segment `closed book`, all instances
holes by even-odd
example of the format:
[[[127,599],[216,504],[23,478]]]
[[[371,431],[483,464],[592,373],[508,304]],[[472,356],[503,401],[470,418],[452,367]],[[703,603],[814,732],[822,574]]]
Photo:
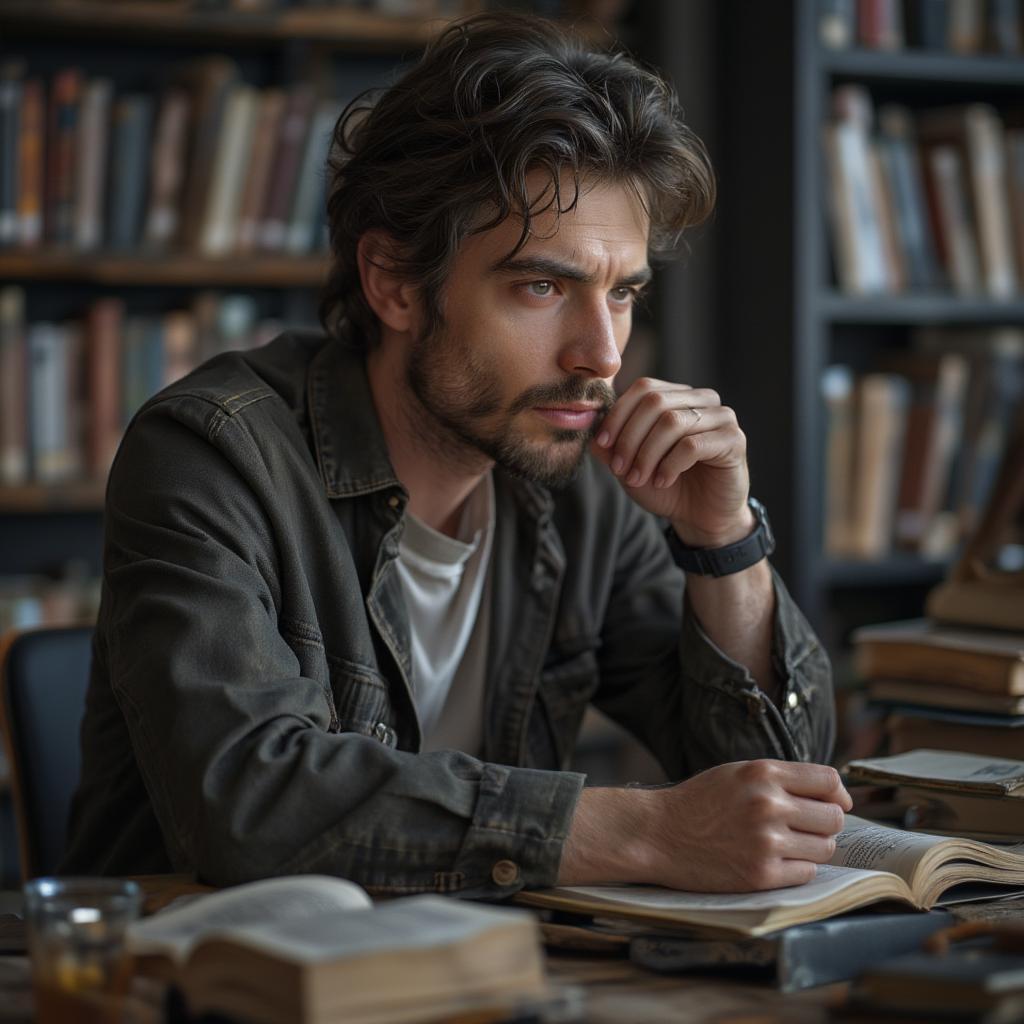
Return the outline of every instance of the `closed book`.
[[[122,335],[121,364],[121,414],[122,428],[127,426],[133,416],[151,395],[150,369],[147,351],[152,324],[151,318],[136,315],[125,318]]]
[[[973,54],[982,50],[985,40],[985,7],[981,0],[949,0],[949,25],[948,46],[954,53]]]
[[[312,119],[298,180],[285,243],[286,251],[296,255],[310,252],[314,247],[316,229],[319,223],[320,206],[324,198],[327,156],[332,140],[334,127],[339,113],[337,102],[325,101],[317,106]]]
[[[281,251],[285,244],[293,199],[314,105],[315,97],[311,87],[301,83],[290,90],[282,120],[279,139],[266,196],[266,204],[262,213],[259,242],[261,248],[268,251]]]
[[[27,389],[28,383],[27,348],[24,306],[25,298],[23,288],[10,285],[0,289],[0,483],[7,486],[25,483],[28,479],[29,463],[27,428]]]
[[[967,193],[966,206],[970,212],[965,216],[972,226],[984,290],[994,298],[1006,298],[1016,291],[1018,281],[1011,227],[1004,130],[1000,117],[990,105],[977,104],[927,111],[919,120],[919,135],[926,146],[955,146]],[[959,258],[954,245],[953,258]]]
[[[37,321],[28,328],[30,462],[32,475],[36,482],[48,485],[66,482],[70,478],[73,467],[68,396],[70,388],[70,357],[71,331],[69,326]]]
[[[54,77],[50,99],[49,123],[47,136],[45,234],[48,241],[57,245],[71,245],[74,240],[74,216],[79,118],[82,82],[80,72],[73,67],[61,71]]]
[[[822,0],[819,6],[818,23],[819,40],[822,45],[830,49],[847,49],[854,43],[857,33],[857,10],[855,0]]]
[[[164,353],[164,378],[161,386],[167,386],[189,373],[197,364],[198,339],[195,318],[187,311],[180,310],[167,313],[162,319],[162,329]]]
[[[88,473],[94,479],[105,481],[121,438],[123,429],[121,399],[122,330],[124,318],[124,302],[112,296],[95,301],[90,307],[86,319],[86,367],[90,405],[90,417],[87,452]]]
[[[1024,716],[1024,695],[1017,696],[985,692],[976,689],[949,684],[931,683],[925,688],[917,682],[895,679],[872,679],[867,682],[866,691],[868,698],[874,702],[913,705],[917,708],[930,708],[932,714],[943,711],[1010,716]],[[930,747],[936,744],[923,744]]]
[[[906,16],[905,26],[908,45],[915,48],[940,51],[948,49],[949,39],[949,0],[918,0],[907,4],[905,12]]]
[[[187,154],[187,168],[181,210],[181,220],[178,240],[183,248],[195,250],[198,246],[218,142],[223,128],[224,109],[230,90],[239,77],[238,67],[231,59],[211,55],[189,66],[182,77],[182,85],[190,93],[192,117]]]
[[[983,289],[980,260],[963,159],[957,148],[951,145],[936,145],[926,151],[926,165],[931,185],[929,194],[933,201],[933,225],[939,238],[947,274],[956,292],[968,296],[978,294]]]
[[[1018,272],[1018,289],[1024,293],[1024,127],[1013,127],[1006,132],[1006,160],[1009,203],[1009,210],[1014,248],[1014,256]]]
[[[906,952],[916,951],[927,937],[954,923],[949,911],[935,910],[925,913],[879,913],[841,916],[829,920],[793,926],[765,937],[744,939],[706,939],[659,933],[636,935],[629,940],[630,959],[644,968],[662,973],[707,973],[747,976],[768,982],[781,992],[793,992],[858,977],[867,968]]]
[[[112,155],[108,199],[108,243],[114,250],[127,250],[136,248],[140,240],[146,199],[153,111],[152,97],[142,94],[129,94],[117,98],[114,104],[112,135]]]
[[[1021,53],[1024,48],[1024,39],[1021,34],[1024,27],[1024,12],[1020,0],[988,0],[987,11],[987,48],[992,51],[1006,55],[1015,55]]]
[[[890,286],[890,269],[883,236],[881,198],[878,193],[878,180],[871,153],[870,134],[873,117],[870,96],[861,86],[843,86],[833,94],[833,120],[825,126],[825,146],[829,183],[828,197],[839,283],[843,291],[853,294],[885,292]]]
[[[898,236],[905,261],[908,287],[912,289],[936,288],[943,284],[926,204],[924,181],[917,148],[916,135],[910,113],[905,107],[890,104],[881,107],[878,112],[879,132],[879,152],[892,193]]]
[[[890,50],[900,50],[904,44],[904,35],[903,12],[900,0],[859,0],[857,7],[858,17],[858,34],[862,45],[869,49]]]
[[[889,738],[889,750],[894,755],[922,749],[929,749],[1016,760],[1024,759],[1024,717],[1016,716],[1016,727],[981,724],[960,720],[954,721],[939,719],[907,709],[889,715],[886,724],[886,732]],[[1000,829],[972,827],[971,831],[1000,831]],[[1024,801],[1014,800],[1023,806],[1017,813],[1024,815]],[[1024,842],[1024,831],[1019,838]]]
[[[10,61],[0,66],[0,247],[10,246],[17,241],[18,159],[18,143],[20,127],[23,67],[20,62]]]
[[[171,247],[178,234],[186,166],[189,120],[189,96],[183,88],[172,87],[165,90],[161,97],[156,122],[149,175],[149,197],[142,242],[147,249],[161,251]]]
[[[963,628],[941,625],[925,618],[859,628],[853,635],[856,672],[863,679],[900,679],[960,686],[1003,695],[1024,695],[1024,635],[992,630]]]
[[[851,555],[866,559],[878,559],[891,549],[904,444],[909,398],[909,383],[901,376],[889,373],[868,373],[858,382],[855,488],[851,537]]]
[[[444,1020],[491,1021],[540,1017],[530,1004],[548,998],[537,925],[530,914],[432,895],[396,899],[374,907],[363,889],[343,879],[306,875],[260,881],[200,897],[183,907],[174,907],[129,926],[127,944],[139,973],[175,981],[192,1016],[243,1019],[259,1024],[382,1024],[386,1021],[423,1022]]]
[[[233,85],[226,101],[222,127],[212,167],[206,205],[199,235],[199,249],[204,255],[219,256],[232,251],[236,245],[240,207],[251,154],[254,127],[258,110],[258,93],[254,88],[243,85]]]
[[[851,760],[844,770],[851,781],[876,785],[912,785],[944,792],[950,791],[968,794],[994,796],[1016,800],[1024,799],[1024,761],[970,753],[927,749],[918,749],[896,755]]]
[[[43,82],[38,78],[29,78],[24,81],[22,91],[21,115],[19,121],[18,162],[18,227],[17,241],[21,248],[37,248],[43,240],[44,170],[45,102]]]
[[[827,414],[826,445],[825,548],[830,556],[840,558],[848,556],[852,551],[853,501],[855,481],[855,432],[854,376],[850,366],[834,365],[825,369],[822,378],[822,390]]]
[[[261,91],[256,121],[253,131],[253,145],[239,209],[236,248],[239,253],[250,253],[256,246],[261,225],[262,212],[266,204],[266,195],[280,131],[281,122],[285,107],[285,94],[281,89],[272,88]]]
[[[961,835],[993,842],[1024,843],[1024,800],[1003,797],[958,793],[911,786],[898,786],[894,794],[894,800],[903,810],[905,828],[936,833]],[[1024,746],[1024,730],[1002,730],[1007,740],[1012,740],[1019,752]],[[975,727],[969,727],[974,741],[985,730]],[[898,735],[903,727],[897,722],[891,735]],[[952,727],[946,725],[947,735],[952,735]]]
[[[83,90],[78,148],[78,175],[76,183],[73,238],[75,248],[82,251],[94,250],[103,244],[105,216],[105,188],[108,169],[111,111],[114,84],[106,77],[89,80]]]

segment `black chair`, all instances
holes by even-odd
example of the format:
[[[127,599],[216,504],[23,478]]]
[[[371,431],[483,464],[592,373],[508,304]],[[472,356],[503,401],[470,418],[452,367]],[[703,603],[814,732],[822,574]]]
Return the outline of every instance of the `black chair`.
[[[55,872],[64,850],[71,799],[78,782],[80,770],[79,728],[84,712],[91,654],[92,626],[33,629],[8,633],[0,642],[0,724],[7,750],[23,880]]]

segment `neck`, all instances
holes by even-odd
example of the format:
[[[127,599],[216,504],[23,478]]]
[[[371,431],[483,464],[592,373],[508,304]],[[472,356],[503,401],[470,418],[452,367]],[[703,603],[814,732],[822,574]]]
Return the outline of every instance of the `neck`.
[[[457,439],[451,436],[409,389],[402,346],[384,343],[372,349],[367,356],[367,370],[371,393],[393,467],[398,478],[409,494],[408,511],[432,528],[454,537],[464,502],[491,468],[492,462],[480,453],[469,449]]]

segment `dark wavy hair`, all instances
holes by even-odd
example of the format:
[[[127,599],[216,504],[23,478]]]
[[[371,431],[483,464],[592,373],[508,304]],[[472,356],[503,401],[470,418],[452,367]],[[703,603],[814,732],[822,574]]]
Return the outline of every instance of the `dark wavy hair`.
[[[378,323],[361,290],[356,247],[366,231],[379,230],[389,238],[388,267],[420,288],[430,329],[442,322],[442,288],[461,243],[472,233],[489,230],[513,215],[521,220],[522,232],[513,254],[528,241],[532,217],[546,209],[571,210],[587,177],[626,183],[636,189],[651,219],[650,254],[653,259],[674,252],[682,230],[707,218],[716,199],[714,176],[703,144],[684,123],[676,96],[665,80],[620,52],[594,52],[554,24],[533,16],[483,13],[451,25],[435,40],[401,80],[378,95],[365,94],[347,105],[336,125],[329,160],[327,209],[332,262],[318,312],[325,330],[337,336],[347,319],[355,343],[372,346],[379,338]],[[539,168],[551,177],[549,186],[531,202],[526,176]],[[559,182],[572,181],[571,191]]]

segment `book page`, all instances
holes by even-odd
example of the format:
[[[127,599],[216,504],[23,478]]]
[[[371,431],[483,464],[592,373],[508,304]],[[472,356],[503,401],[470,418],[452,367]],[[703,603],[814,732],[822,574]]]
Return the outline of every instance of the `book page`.
[[[353,882],[329,876],[304,875],[253,882],[197,898],[183,907],[173,908],[131,925],[128,932],[128,944],[131,952],[137,955],[156,953],[180,961],[185,959],[197,941],[211,933],[232,929],[244,930],[266,924],[318,917],[327,911],[358,910],[372,907],[372,902],[364,890]]]
[[[1024,785],[1024,761],[946,751],[920,749],[892,756],[851,761],[846,769],[852,777],[874,781],[896,781],[921,784],[931,782],[953,786],[964,791],[1008,794]]]
[[[263,950],[291,961],[312,963],[380,952],[409,950],[448,946],[474,938],[489,930],[500,927],[527,928],[530,943],[536,942],[535,923],[531,915],[521,910],[483,906],[449,897],[422,895],[404,898],[340,915],[335,911],[326,911],[314,917],[275,922],[266,921],[242,931],[220,932],[243,945]]]
[[[572,895],[668,912],[733,912],[766,911],[782,907],[798,907],[812,905],[864,879],[866,872],[834,864],[818,865],[815,878],[809,882],[799,886],[745,893],[700,893],[647,885],[607,886],[578,886],[560,887],[555,891],[559,894]]]
[[[850,868],[890,872],[900,876],[909,886],[917,865],[932,848],[949,840],[944,837],[906,831],[876,824],[847,813],[843,830],[836,838],[836,850],[830,864]]]

